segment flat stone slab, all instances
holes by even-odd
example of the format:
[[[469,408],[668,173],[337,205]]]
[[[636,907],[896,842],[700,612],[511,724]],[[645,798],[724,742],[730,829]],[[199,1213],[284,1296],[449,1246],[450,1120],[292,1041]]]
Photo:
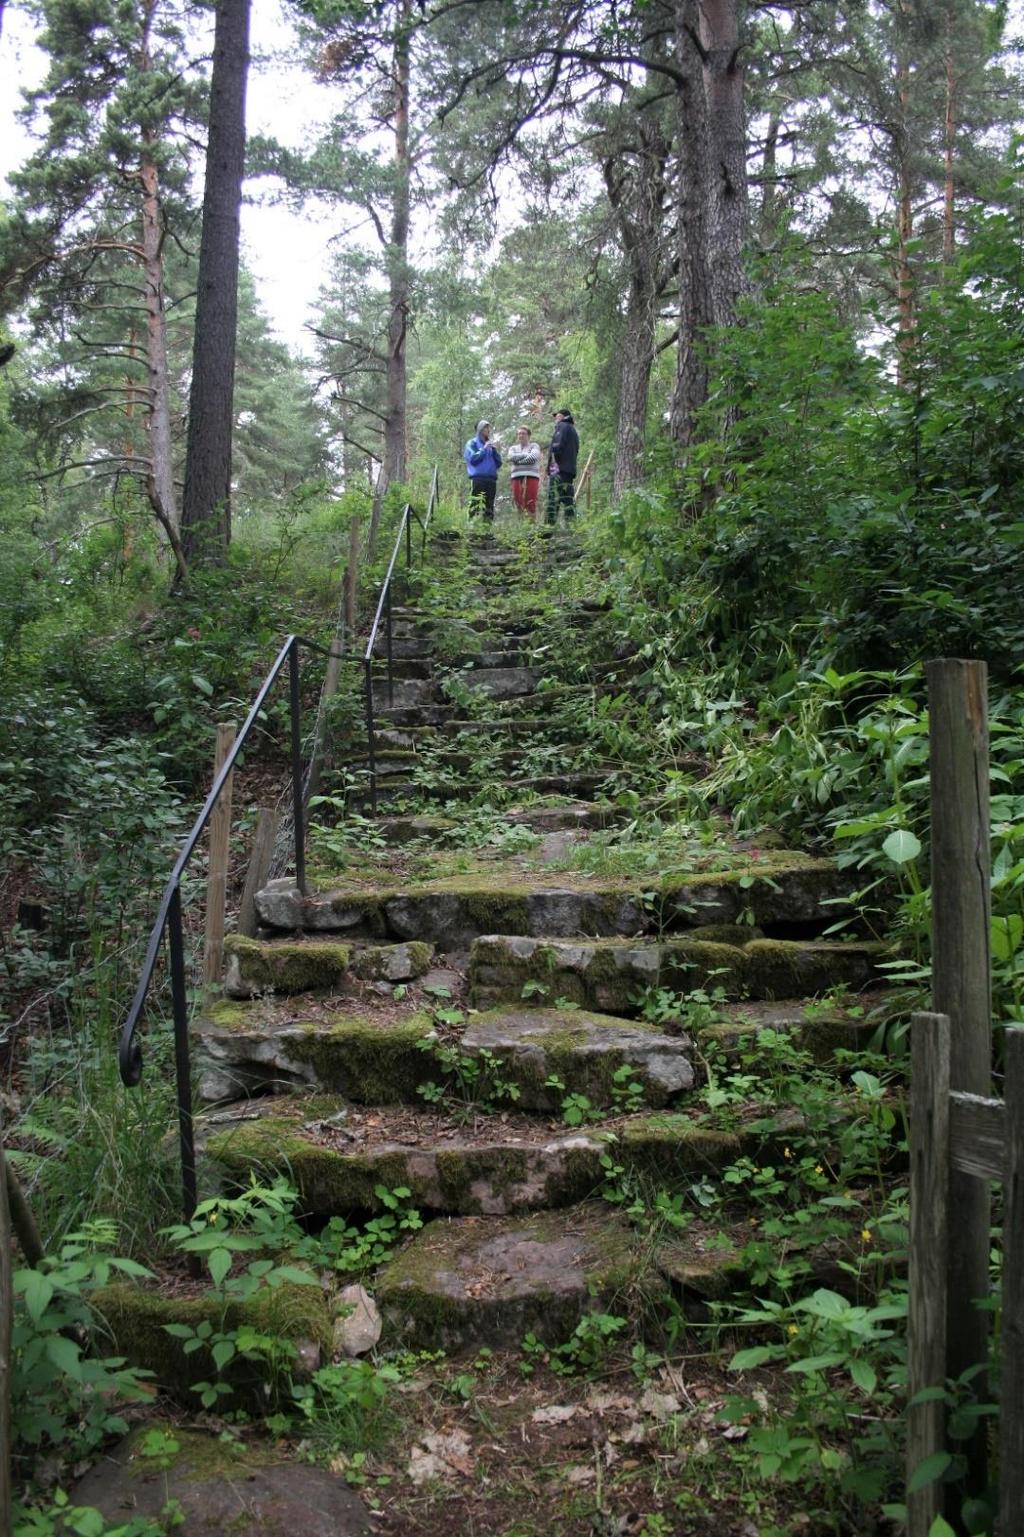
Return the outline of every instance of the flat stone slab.
[[[465,1218],[430,1222],[377,1276],[375,1295],[384,1320],[384,1341],[424,1349],[445,1349],[455,1345],[518,1344],[527,1332],[552,1345],[566,1340],[585,1313],[608,1311],[616,1297],[620,1297],[638,1269],[628,1225],[606,1207],[595,1204],[521,1218]]]
[[[260,1005],[218,1004],[192,1025],[199,1098],[206,1104],[315,1085],[361,1104],[422,1103],[419,1087],[446,1082],[446,1068],[420,1043],[437,1039],[430,1012],[416,1009],[400,1016],[345,1013],[279,1022]],[[520,1009],[474,1015],[458,1046],[470,1058],[489,1051],[501,1068],[501,1075],[519,1088],[518,1109],[559,1109],[562,1092],[545,1086],[549,1075],[558,1075],[568,1091],[585,1094],[598,1108],[613,1105],[614,1073],[627,1065],[642,1088],[645,1106],[659,1107],[693,1088],[694,1078],[689,1041],[682,1035],[668,1036],[647,1025],[580,1010]]]
[[[542,669],[530,667],[475,667],[464,671],[459,675],[464,684],[475,692],[496,700],[512,699],[532,694],[543,675]]]
[[[469,974],[471,1003],[483,1009],[522,998],[526,986],[544,989],[544,997],[561,998],[615,1015],[635,1013],[638,995],[648,987],[665,987],[684,994],[696,988],[722,987],[729,998],[806,998],[840,986],[858,990],[873,978],[876,963],[886,949],[875,943],[830,944],[825,942],[754,939],[743,945],[716,938],[683,937],[659,942],[611,940],[569,941],[494,934],[476,939],[471,951]]]
[[[180,1506],[185,1521],[180,1529],[191,1537],[221,1537],[229,1531],[267,1537],[363,1537],[372,1530],[367,1509],[341,1477],[304,1462],[283,1462],[277,1449],[227,1448],[221,1438],[168,1423],[162,1426],[164,1447],[178,1447],[159,1457],[145,1456],[146,1437],[153,1425],[138,1428],[105,1455],[71,1490],[71,1504],[97,1508],[111,1524],[147,1517],[162,1531],[161,1517],[169,1500]]]
[[[606,1177],[600,1161],[613,1143],[615,1163],[665,1182],[677,1177],[688,1182],[757,1148],[761,1140],[715,1130],[676,1112],[619,1116],[574,1130],[553,1119],[514,1113],[479,1117],[469,1130],[425,1110],[395,1112],[387,1107],[359,1108],[331,1095],[281,1097],[205,1113],[196,1124],[201,1151],[232,1181],[244,1181],[252,1170],[285,1172],[301,1192],[304,1209],[325,1217],[384,1209],[376,1188],[408,1187],[412,1204],[421,1210],[466,1215],[502,1215],[565,1206],[592,1194]]]

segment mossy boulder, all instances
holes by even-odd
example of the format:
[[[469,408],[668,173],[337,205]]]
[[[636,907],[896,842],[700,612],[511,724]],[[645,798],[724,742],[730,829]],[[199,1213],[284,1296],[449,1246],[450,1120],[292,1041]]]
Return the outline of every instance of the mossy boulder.
[[[596,1204],[517,1218],[463,1218],[430,1223],[378,1273],[375,1295],[385,1323],[384,1341],[428,1349],[519,1343],[527,1332],[552,1345],[566,1340],[586,1312],[610,1312],[637,1276],[639,1265],[631,1233],[625,1223],[606,1207]]]
[[[182,1402],[195,1404],[194,1384],[217,1375],[210,1355],[205,1348],[185,1354],[186,1341],[168,1332],[167,1325],[196,1327],[208,1321],[216,1332],[229,1332],[245,1325],[294,1345],[300,1352],[289,1368],[292,1374],[307,1375],[329,1357],[333,1325],[328,1301],[314,1276],[309,1285],[289,1283],[262,1288],[246,1301],[224,1301],[213,1293],[196,1297],[175,1297],[126,1283],[111,1284],[94,1292],[91,1301],[106,1326],[114,1354],[125,1357],[130,1364],[152,1372],[161,1391]],[[225,1369],[224,1378],[232,1387],[232,1407],[265,1407],[275,1384],[266,1366],[238,1356]]]
[[[263,992],[291,994],[336,988],[345,976],[352,958],[352,947],[345,943],[322,941],[304,941],[300,943],[264,942],[235,934],[225,939],[225,991],[230,998],[246,999]]]
[[[152,1531],[164,1531],[167,1506],[179,1507],[188,1537],[290,1537],[365,1537],[371,1526],[367,1509],[339,1476],[301,1462],[282,1461],[280,1451],[269,1443],[248,1443],[184,1427],[175,1422],[148,1420],[105,1455],[71,1490],[71,1505],[99,1510],[110,1526],[121,1529],[129,1514],[134,1521],[150,1521]],[[158,1447],[152,1451],[155,1432],[160,1434]]]
[[[418,940],[414,940],[409,943],[367,947],[354,951],[351,965],[352,975],[360,979],[396,982],[412,980],[422,976],[429,969],[434,953],[434,945]]]
[[[356,889],[342,890],[336,893],[314,893],[304,896],[290,877],[270,881],[256,896],[256,908],[261,923],[267,928],[294,932],[303,931],[331,933],[344,932],[354,937],[383,938],[388,933],[379,894]]]

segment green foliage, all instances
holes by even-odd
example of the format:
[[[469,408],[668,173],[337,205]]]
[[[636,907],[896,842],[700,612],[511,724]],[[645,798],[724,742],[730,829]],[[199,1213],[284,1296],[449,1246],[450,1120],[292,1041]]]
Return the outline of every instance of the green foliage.
[[[112,1222],[94,1221],[78,1232],[68,1233],[55,1256],[45,1259],[39,1268],[14,1271],[15,1308],[12,1335],[10,1391],[15,1440],[14,1456],[27,1472],[39,1457],[55,1449],[71,1463],[97,1449],[107,1436],[128,1430],[120,1411],[122,1402],[148,1399],[147,1374],[127,1366],[123,1358],[93,1354],[84,1347],[91,1335],[102,1335],[102,1322],[91,1309],[90,1295],[117,1274],[143,1278],[150,1273],[133,1260],[111,1254],[116,1229]]]

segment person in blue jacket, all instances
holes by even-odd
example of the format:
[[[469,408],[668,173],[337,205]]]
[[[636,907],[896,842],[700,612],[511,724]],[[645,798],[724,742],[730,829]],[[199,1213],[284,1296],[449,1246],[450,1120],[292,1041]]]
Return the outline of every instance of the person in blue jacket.
[[[497,475],[502,463],[501,455],[491,441],[491,424],[484,419],[477,423],[476,434],[466,445],[463,455],[470,479],[471,495],[469,506],[470,518],[482,511],[484,522],[493,523]]]

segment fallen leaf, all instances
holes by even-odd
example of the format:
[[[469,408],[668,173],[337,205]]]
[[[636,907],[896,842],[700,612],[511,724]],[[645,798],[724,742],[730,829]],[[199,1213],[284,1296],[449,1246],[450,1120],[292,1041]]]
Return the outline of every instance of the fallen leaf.
[[[664,1422],[673,1415],[680,1412],[681,1406],[679,1399],[672,1394],[661,1394],[652,1389],[647,1389],[642,1396],[640,1402],[640,1407],[642,1411],[652,1416],[660,1422]]]
[[[577,1465],[568,1469],[565,1474],[565,1482],[570,1486],[578,1486],[590,1483],[595,1480],[595,1470],[588,1466]]]
[[[434,1479],[450,1476],[453,1471],[468,1477],[474,1470],[469,1439],[463,1432],[456,1430],[447,1435],[432,1433],[424,1437],[422,1446],[414,1447],[409,1464],[408,1471],[411,1481],[418,1485]]]
[[[530,1417],[532,1421],[539,1424],[556,1424],[565,1422],[574,1417],[577,1412],[577,1405],[553,1405],[535,1410]]]

